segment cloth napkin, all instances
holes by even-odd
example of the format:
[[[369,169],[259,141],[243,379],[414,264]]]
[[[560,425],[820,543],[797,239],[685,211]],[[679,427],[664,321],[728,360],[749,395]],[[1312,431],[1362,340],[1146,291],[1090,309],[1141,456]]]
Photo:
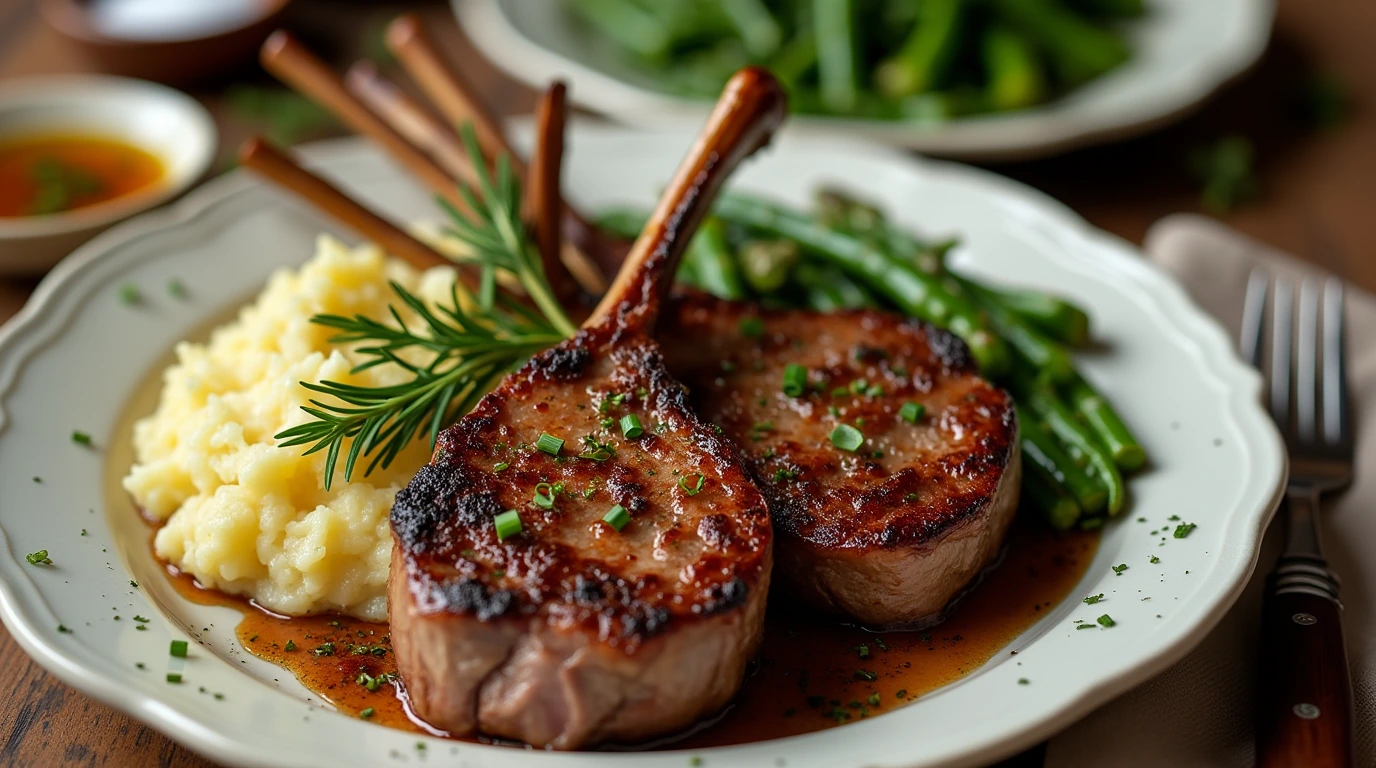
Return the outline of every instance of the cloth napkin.
[[[1279,513],[1267,534],[1258,568],[1243,596],[1202,644],[1177,664],[1100,709],[1051,740],[1046,755],[1046,768],[1079,768],[1083,766],[1250,768],[1254,762],[1252,710],[1255,700],[1261,600],[1266,577],[1279,554],[1286,524]],[[1355,699],[1357,766],[1376,766],[1376,580],[1376,397],[1376,297],[1349,286],[1347,293],[1349,372],[1357,422],[1356,482],[1343,494],[1328,500],[1321,518],[1323,541],[1329,565],[1342,579],[1343,620]],[[1146,238],[1147,256],[1183,284],[1200,306],[1215,316],[1237,338],[1247,278],[1255,266],[1263,266],[1273,277],[1295,279],[1327,275],[1204,217],[1178,214],[1155,224]]]

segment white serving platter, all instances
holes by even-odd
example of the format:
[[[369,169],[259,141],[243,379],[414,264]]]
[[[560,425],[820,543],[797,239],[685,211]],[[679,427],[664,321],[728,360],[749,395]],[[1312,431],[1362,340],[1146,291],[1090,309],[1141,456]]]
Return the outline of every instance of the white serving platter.
[[[776,765],[824,768],[979,765],[1028,747],[1169,665],[1200,641],[1239,594],[1251,572],[1286,469],[1277,432],[1258,403],[1260,379],[1238,360],[1222,330],[1128,244],[1094,228],[1034,190],[986,172],[834,140],[785,137],[746,164],[735,185],[800,205],[820,183],[841,183],[883,204],[901,223],[932,235],[960,234],[959,264],[990,279],[1048,288],[1074,298],[1092,312],[1101,349],[1080,361],[1084,373],[1112,397],[1153,458],[1153,467],[1132,482],[1133,508],[1106,528],[1098,554],[1074,592],[1025,633],[980,670],[907,706],[826,732],[693,753],[558,753],[445,741],[403,733],[333,712],[280,669],[241,651],[234,636],[235,610],[190,604],[175,591],[150,553],[147,528],[117,488],[129,460],[128,417],[152,410],[145,382],[165,364],[176,341],[200,336],[258,292],[272,270],[305,262],[318,231],[339,229],[282,194],[238,171],[212,182],[166,211],[130,221],[83,247],[49,276],[23,311],[0,332],[0,617],[27,652],[66,682],[225,764],[260,766],[437,765],[520,768],[683,767],[695,755],[712,768]],[[687,132],[664,134],[574,124],[566,173],[572,198],[585,207],[651,201],[692,139]],[[395,220],[433,218],[438,214],[425,193],[368,145],[350,139],[309,148],[311,164]],[[1103,613],[1080,604],[1081,595],[1106,593],[1117,627],[1077,633],[1073,622]],[[1199,526],[1185,539],[1148,535],[1173,514]],[[123,283],[140,285],[147,300],[134,308],[118,300]],[[168,659],[170,639],[193,640],[189,660]],[[187,287],[188,299],[173,299],[162,289],[174,277]],[[47,549],[54,565],[32,566],[23,555]],[[76,428],[94,436],[94,450],[72,443]],[[183,671],[185,684],[165,683],[166,671]],[[152,618],[147,630],[135,630],[134,613]]]
[[[1259,59],[1268,42],[1275,11],[1274,0],[1148,0],[1149,14],[1126,27],[1135,51],[1132,61],[1056,101],[1030,109],[923,124],[910,122],[799,115],[791,121],[789,129],[811,134],[869,139],[926,153],[975,160],[1026,159],[1136,135],[1184,116]],[[570,82],[570,98],[580,105],[632,126],[664,128],[700,121],[712,103],[665,92],[648,73],[637,71],[555,0],[451,0],[456,14],[466,33],[482,53],[510,75],[538,89],[559,77]]]

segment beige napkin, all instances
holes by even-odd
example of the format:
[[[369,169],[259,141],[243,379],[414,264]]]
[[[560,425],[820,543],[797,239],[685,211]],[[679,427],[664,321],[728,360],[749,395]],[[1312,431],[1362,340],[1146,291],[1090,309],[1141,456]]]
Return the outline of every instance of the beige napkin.
[[[1203,643],[1182,661],[1079,722],[1049,742],[1046,768],[1090,766],[1250,767],[1253,763],[1252,705],[1255,699],[1260,605],[1265,578],[1279,553],[1285,522],[1279,515],[1267,535],[1258,569],[1242,598]],[[1331,567],[1342,578],[1345,632],[1356,703],[1357,766],[1376,766],[1376,585],[1376,319],[1376,297],[1348,287],[1349,359],[1358,428],[1356,481],[1349,490],[1326,505],[1322,519],[1325,551]],[[1147,256],[1177,278],[1197,301],[1237,337],[1246,281],[1253,267],[1263,265],[1273,276],[1297,279],[1321,273],[1213,221],[1199,216],[1177,215],[1157,223],[1147,235]]]

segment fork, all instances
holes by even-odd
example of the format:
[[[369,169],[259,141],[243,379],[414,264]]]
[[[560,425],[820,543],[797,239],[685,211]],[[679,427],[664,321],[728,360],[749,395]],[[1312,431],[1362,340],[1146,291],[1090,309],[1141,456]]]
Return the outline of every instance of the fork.
[[[1318,521],[1321,497],[1345,488],[1352,479],[1354,445],[1346,369],[1343,282],[1329,278],[1320,290],[1319,280],[1302,281],[1296,309],[1291,282],[1271,279],[1258,269],[1248,281],[1241,339],[1242,352],[1259,371],[1264,368],[1268,292],[1274,294],[1270,320],[1269,409],[1287,445],[1290,469],[1284,501],[1288,530],[1284,551],[1269,578],[1263,605],[1256,750],[1259,768],[1345,768],[1353,764],[1351,685],[1342,630],[1338,578],[1329,569],[1322,550]]]

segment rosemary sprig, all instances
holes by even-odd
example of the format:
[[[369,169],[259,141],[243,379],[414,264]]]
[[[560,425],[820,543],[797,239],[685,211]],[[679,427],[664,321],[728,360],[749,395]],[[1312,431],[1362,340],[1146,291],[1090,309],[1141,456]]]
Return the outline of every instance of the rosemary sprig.
[[[471,125],[460,131],[479,180],[478,190],[459,188],[474,214],[470,217],[445,204],[451,220],[448,232],[466,245],[468,253],[461,261],[478,266],[481,276],[476,298],[461,303],[457,282],[447,303],[432,308],[396,283],[391,286],[401,303],[421,320],[409,328],[395,304],[388,308],[395,325],[364,316],[317,315],[311,322],[338,330],[331,344],[363,344],[355,350],[366,359],[354,368],[354,373],[380,365],[397,365],[409,373],[411,379],[397,385],[370,387],[331,381],[301,385],[332,400],[313,399],[302,409],[314,419],[274,435],[283,447],[309,445],[305,455],[326,451],[325,487],[328,491],[341,453],[345,456],[344,478],[351,479],[360,458],[372,457],[363,474],[387,467],[420,434],[428,434],[432,450],[441,430],[467,411],[506,374],[523,364],[529,357],[573,334],[577,330],[553,297],[534,246],[519,216],[520,186],[505,155],[497,158],[494,175],[488,172]],[[501,287],[497,278],[504,271],[516,277],[527,295],[521,298]]]

